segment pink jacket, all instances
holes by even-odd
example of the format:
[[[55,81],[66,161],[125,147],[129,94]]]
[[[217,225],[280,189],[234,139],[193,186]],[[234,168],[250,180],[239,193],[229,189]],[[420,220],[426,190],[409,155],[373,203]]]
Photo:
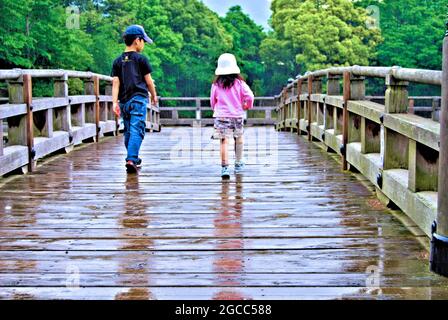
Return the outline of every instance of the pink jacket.
[[[245,113],[243,106],[246,102],[248,109],[252,109],[254,102],[254,94],[246,82],[237,79],[233,87],[229,89],[222,88],[215,84],[212,85],[210,103],[211,101],[211,107],[214,112],[213,118],[243,118]]]

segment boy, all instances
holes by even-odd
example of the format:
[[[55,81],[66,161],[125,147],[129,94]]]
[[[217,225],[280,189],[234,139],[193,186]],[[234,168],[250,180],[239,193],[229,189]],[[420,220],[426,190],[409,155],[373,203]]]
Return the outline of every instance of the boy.
[[[151,103],[156,106],[158,101],[154,83],[151,76],[152,68],[147,58],[140,54],[143,50],[146,42],[152,44],[153,42],[147,35],[143,27],[138,25],[132,25],[126,29],[123,38],[126,45],[125,52],[114,61],[112,69],[113,85],[112,91],[114,112],[119,118],[122,114],[124,126],[124,138],[127,151],[126,166],[127,173],[137,173],[138,166],[140,166],[142,161],[139,157],[139,151],[145,135],[146,123],[146,117],[148,98],[148,89],[151,95]]]

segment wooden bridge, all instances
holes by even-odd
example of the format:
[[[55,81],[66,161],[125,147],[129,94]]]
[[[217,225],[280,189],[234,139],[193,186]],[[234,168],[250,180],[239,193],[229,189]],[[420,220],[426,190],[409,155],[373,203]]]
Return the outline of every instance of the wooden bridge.
[[[412,104],[420,97],[407,98],[407,81],[441,85],[441,72],[400,69],[351,67],[323,70],[300,77],[275,98],[257,98],[257,108],[247,115],[246,144],[247,171],[223,183],[219,174],[219,144],[210,138],[212,134],[205,98],[163,98],[160,107],[149,106],[147,126],[149,132],[142,147],[144,166],[139,175],[126,175],[123,165],[125,151],[119,131],[120,125],[111,110],[110,77],[89,73],[58,70],[0,70],[0,79],[7,81],[9,97],[0,107],[1,142],[0,151],[0,210],[0,299],[444,299],[448,298],[448,279],[430,272],[428,247],[431,224],[436,215],[439,124],[436,120],[440,97],[423,97],[431,102],[427,109]],[[384,97],[366,97],[364,77],[385,77],[388,88]],[[32,98],[32,78],[51,78],[54,82],[54,97]],[[84,95],[69,96],[68,81],[71,77],[84,81]],[[326,79],[327,93],[322,93],[322,81]],[[428,119],[418,116],[417,112],[428,112]]]

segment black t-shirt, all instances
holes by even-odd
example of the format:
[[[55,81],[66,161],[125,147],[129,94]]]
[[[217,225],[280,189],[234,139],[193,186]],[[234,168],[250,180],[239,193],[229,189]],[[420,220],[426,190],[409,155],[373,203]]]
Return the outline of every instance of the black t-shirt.
[[[113,62],[111,77],[118,77],[120,81],[119,96],[120,103],[125,103],[131,99],[134,95],[141,95],[147,97],[149,96],[148,92],[148,88],[144,77],[148,74],[152,73],[152,68],[147,58],[136,52],[125,52]]]

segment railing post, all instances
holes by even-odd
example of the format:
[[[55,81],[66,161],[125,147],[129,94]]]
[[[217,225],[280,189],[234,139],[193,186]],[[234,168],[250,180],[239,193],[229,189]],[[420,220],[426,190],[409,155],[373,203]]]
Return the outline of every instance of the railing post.
[[[24,74],[16,80],[8,82],[9,104],[26,104],[26,115],[22,115],[8,118],[8,140],[11,145],[18,145],[27,146],[28,162],[28,171],[34,171],[35,166],[34,159],[35,157],[34,142],[32,100],[32,80],[30,74]]]
[[[308,91],[307,110],[308,116],[307,114],[308,122],[307,128],[308,134],[308,140],[311,141],[312,141],[312,136],[311,131],[312,131],[311,127],[312,121],[312,107],[311,96],[313,92],[313,76],[309,75],[308,78]]]
[[[383,116],[381,127],[381,144],[382,166],[382,170],[395,169],[401,168],[408,169],[409,157],[409,142],[415,142],[387,128],[384,124],[384,118]],[[407,87],[409,83],[406,81],[402,81],[394,78],[391,72],[386,78],[386,83],[387,89],[385,95],[385,114],[402,113],[407,113],[409,101]]]
[[[196,119],[197,121],[201,121],[201,103],[200,99],[196,99]]]
[[[160,104],[159,102],[156,106],[155,116],[156,120],[157,130],[159,132],[161,132],[161,128],[162,128],[160,120]]]
[[[385,109],[386,113],[407,113],[408,109],[409,101],[408,96],[408,92],[407,88],[410,82],[395,79],[391,73],[386,78],[386,83],[387,89],[385,95]]]
[[[94,107],[95,113],[96,135],[96,142],[99,142],[101,128],[100,125],[100,95],[99,78],[98,76],[94,76],[93,81],[94,79],[93,88],[94,86],[95,103]]]
[[[440,114],[437,113],[440,112],[441,102],[440,98],[433,98],[432,103],[432,117],[431,117],[433,121],[439,121],[440,119]]]
[[[327,84],[327,95],[334,96],[339,96],[340,94],[340,84],[339,82],[341,77],[338,75],[336,75],[328,74],[327,79],[328,79]]]
[[[366,87],[365,84],[365,77],[359,76],[355,76],[351,73],[350,84],[350,100],[365,100]]]
[[[281,131],[285,131],[286,129],[286,105],[287,89],[285,86],[282,90],[281,97],[281,108],[280,106],[281,114]]]
[[[343,101],[343,130],[342,146],[341,150],[342,158],[342,166],[343,170],[347,170],[348,166],[347,161],[347,154],[348,132],[349,119],[348,108],[348,103],[351,98],[351,88],[352,90],[351,81],[351,72],[344,72]]]
[[[3,136],[3,119],[0,119],[0,157],[4,155],[4,150],[3,152],[4,147]]]
[[[54,97],[66,97],[69,95],[68,90],[68,85],[67,80],[68,82],[68,78],[67,74],[63,74],[65,75],[60,78],[58,78],[54,79]]]
[[[77,109],[82,113],[80,117],[77,118],[81,118],[81,122],[83,122],[83,127],[87,123],[96,125],[96,113],[95,113],[97,101],[97,97],[95,94],[95,84],[94,77],[92,77],[84,80],[84,89],[85,95],[94,96],[94,103],[89,102],[82,105],[80,109]],[[95,141],[97,138],[97,134],[91,138]],[[97,126],[94,130],[98,130]]]
[[[297,82],[297,134],[300,135],[301,133],[300,125],[301,113],[301,103],[302,87],[302,83],[303,81],[300,77]]]
[[[28,151],[28,156],[29,160],[28,165],[28,171],[33,172],[35,168],[35,164],[34,157],[35,159],[34,141],[34,137],[33,128],[34,124],[33,117],[32,94],[32,79],[31,75],[25,74],[23,77],[23,81],[24,85],[23,87],[24,95],[23,93],[25,103],[27,107],[26,126],[26,132]]]
[[[411,114],[415,114],[415,108],[414,110],[415,104],[415,100],[413,99],[409,99],[408,106],[408,113]]]
[[[177,109],[173,109],[175,110],[172,110],[171,114],[171,118],[172,120],[177,122],[179,118],[179,114]]]
[[[430,267],[431,271],[444,276],[448,276],[448,196],[447,198],[448,190],[448,28],[443,43],[442,92],[441,96],[442,100],[441,105],[440,130],[440,145],[439,160],[438,183],[438,197],[437,220],[433,223],[432,230],[431,250],[430,261]]]
[[[312,101],[311,105],[313,106],[312,110],[314,114],[315,121],[317,125],[318,126],[323,125],[325,120],[324,117],[324,111],[323,106],[323,104],[321,109],[320,107],[320,102],[318,102],[314,105]],[[320,77],[315,77],[313,80],[313,86],[312,93],[315,94],[322,94],[322,78]]]
[[[265,122],[268,123],[271,121],[272,117],[272,110],[270,109],[266,109],[265,112]]]
[[[8,140],[10,145],[18,145],[27,146],[27,116],[19,116],[11,117],[7,118],[8,126]],[[25,104],[24,76],[22,76],[16,80],[7,82],[8,86],[9,102],[11,104]]]
[[[63,109],[62,107],[60,111],[56,110],[53,111],[55,119],[55,123],[54,128],[56,130],[62,130],[68,132],[70,137],[72,136],[71,113],[71,106],[69,100],[69,104]],[[61,97],[68,98],[69,93],[68,88],[68,82],[67,84],[68,78],[66,73],[64,76],[58,79],[55,79],[54,88],[54,97]],[[53,118],[53,115],[50,116]]]
[[[329,106],[325,101],[324,108],[324,114],[325,118],[324,125],[325,123],[324,129],[326,130],[331,129],[335,129],[334,134],[337,135],[337,107]],[[327,93],[326,91],[327,96],[340,96],[341,92],[341,88],[340,83],[341,76],[328,73],[327,76]],[[322,139],[325,140],[325,135]]]

